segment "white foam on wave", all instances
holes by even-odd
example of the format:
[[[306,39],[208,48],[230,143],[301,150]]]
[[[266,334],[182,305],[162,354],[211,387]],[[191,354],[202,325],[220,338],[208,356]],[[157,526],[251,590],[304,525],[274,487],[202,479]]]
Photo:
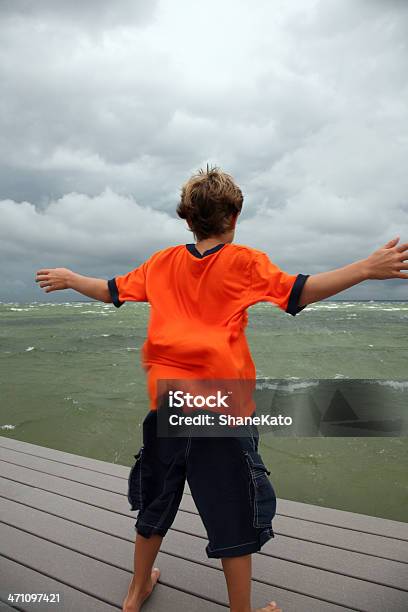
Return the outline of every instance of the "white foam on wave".
[[[62,399],[72,402],[73,405],[75,405],[79,404],[79,401],[75,399],[74,399],[70,396],[66,396]]]
[[[28,311],[31,309],[27,308],[22,308],[12,307],[8,310],[13,311],[19,312],[22,311]]]
[[[392,388],[396,390],[403,390],[408,389],[408,381],[383,380],[385,381],[378,381],[379,384],[383,386],[387,386]]]
[[[34,346],[30,346],[26,348],[25,351],[25,352],[29,352],[35,349],[35,347]]]
[[[95,306],[99,306],[98,301],[93,302],[85,301],[84,302],[78,301],[74,301],[72,302],[61,302],[56,305],[58,305],[76,307],[82,307],[86,306],[90,307]]]
[[[256,389],[262,390],[263,389],[277,389],[284,390],[290,393],[301,389],[305,389],[311,387],[315,387],[319,385],[319,381],[304,381],[298,382],[287,380],[288,381],[283,380],[275,381],[256,381]]]
[[[399,302],[398,305],[393,305],[389,303],[383,302],[373,303],[363,304],[363,308],[368,309],[372,309],[380,311],[408,311],[408,306],[406,302]]]
[[[0,425],[0,429],[5,430],[11,430],[15,429],[15,426],[11,424],[5,424],[1,426]]]

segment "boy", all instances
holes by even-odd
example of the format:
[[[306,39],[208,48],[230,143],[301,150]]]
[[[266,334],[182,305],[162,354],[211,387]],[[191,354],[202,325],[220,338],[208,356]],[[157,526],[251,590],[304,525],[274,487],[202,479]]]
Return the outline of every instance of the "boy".
[[[133,578],[123,605],[124,612],[138,612],[159,578],[159,569],[152,568],[162,540],[173,521],[182,495],[186,477],[208,535],[207,556],[221,559],[227,585],[231,612],[250,612],[251,555],[274,536],[271,523],[276,509],[276,498],[258,449],[258,434],[253,429],[246,437],[210,438],[161,438],[156,435],[156,420],[158,404],[157,381],[171,379],[255,379],[255,369],[244,334],[248,307],[258,302],[269,301],[294,316],[308,304],[322,300],[367,279],[407,278],[408,243],[398,246],[399,238],[395,238],[366,258],[332,271],[311,275],[285,273],[270,261],[265,253],[233,243],[235,225],[243,203],[243,194],[230,175],[209,166],[189,179],[183,186],[177,212],[194,234],[196,242],[167,248],[155,253],[140,266],[126,274],[107,280],[85,277],[63,268],[38,270],[36,279],[46,292],[70,288],[90,297],[120,307],[125,301],[148,301],[151,306],[147,339],[143,347],[143,364],[146,371],[151,409],[143,422],[143,443],[129,476],[128,498],[133,510],[139,510],[137,519]],[[273,601],[261,611],[276,612],[280,610]]]

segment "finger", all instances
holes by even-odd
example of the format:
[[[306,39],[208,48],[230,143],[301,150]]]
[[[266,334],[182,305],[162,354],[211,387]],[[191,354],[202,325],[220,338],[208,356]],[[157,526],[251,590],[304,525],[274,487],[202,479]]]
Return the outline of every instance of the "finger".
[[[39,274],[46,274],[50,272],[52,270],[50,269],[41,269],[36,272],[37,276]]]
[[[395,246],[399,241],[399,236],[391,240],[384,245],[384,248],[391,248]]]
[[[37,283],[38,282],[43,281],[45,280],[48,280],[49,276],[50,275],[42,275],[40,276],[35,279]]]
[[[45,287],[52,286],[52,283],[50,282],[43,282],[45,281],[41,282],[40,281],[39,285],[41,288]]]
[[[408,279],[408,274],[402,273],[397,274],[399,273],[395,274],[393,278],[397,278]]]
[[[402,252],[406,251],[408,248],[408,243],[405,243],[397,246],[396,249],[397,251]]]

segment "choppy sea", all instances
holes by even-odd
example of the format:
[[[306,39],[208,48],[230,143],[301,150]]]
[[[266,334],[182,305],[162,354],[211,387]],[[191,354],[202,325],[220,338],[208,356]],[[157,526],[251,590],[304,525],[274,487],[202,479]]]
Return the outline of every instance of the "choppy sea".
[[[0,303],[0,435],[125,465],[131,465],[134,454],[141,444],[141,423],[148,409],[144,374],[139,362],[139,352],[145,338],[149,306],[141,303],[128,303],[118,309],[111,304],[88,301],[57,303]],[[260,378],[287,378],[293,391],[306,384],[303,379],[380,379],[399,403],[408,396],[408,302],[374,301],[325,301],[309,306],[294,318],[269,304],[258,304],[250,309],[247,336]],[[272,481],[279,497],[404,521],[408,520],[408,441],[407,437],[281,438],[266,435],[261,437],[261,453],[271,472]]]

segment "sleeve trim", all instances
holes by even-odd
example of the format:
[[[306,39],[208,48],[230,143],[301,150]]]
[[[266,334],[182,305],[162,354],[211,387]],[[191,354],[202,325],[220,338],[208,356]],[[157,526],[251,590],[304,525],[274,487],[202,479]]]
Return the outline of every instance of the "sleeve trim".
[[[294,316],[303,310],[307,305],[299,306],[298,304],[302,290],[307,279],[311,275],[298,274],[293,285],[289,298],[287,307],[286,312]]]
[[[115,278],[111,278],[113,279],[108,280],[108,287],[112,300],[112,302],[117,308],[121,306],[121,305],[125,303],[119,299],[119,294]]]

